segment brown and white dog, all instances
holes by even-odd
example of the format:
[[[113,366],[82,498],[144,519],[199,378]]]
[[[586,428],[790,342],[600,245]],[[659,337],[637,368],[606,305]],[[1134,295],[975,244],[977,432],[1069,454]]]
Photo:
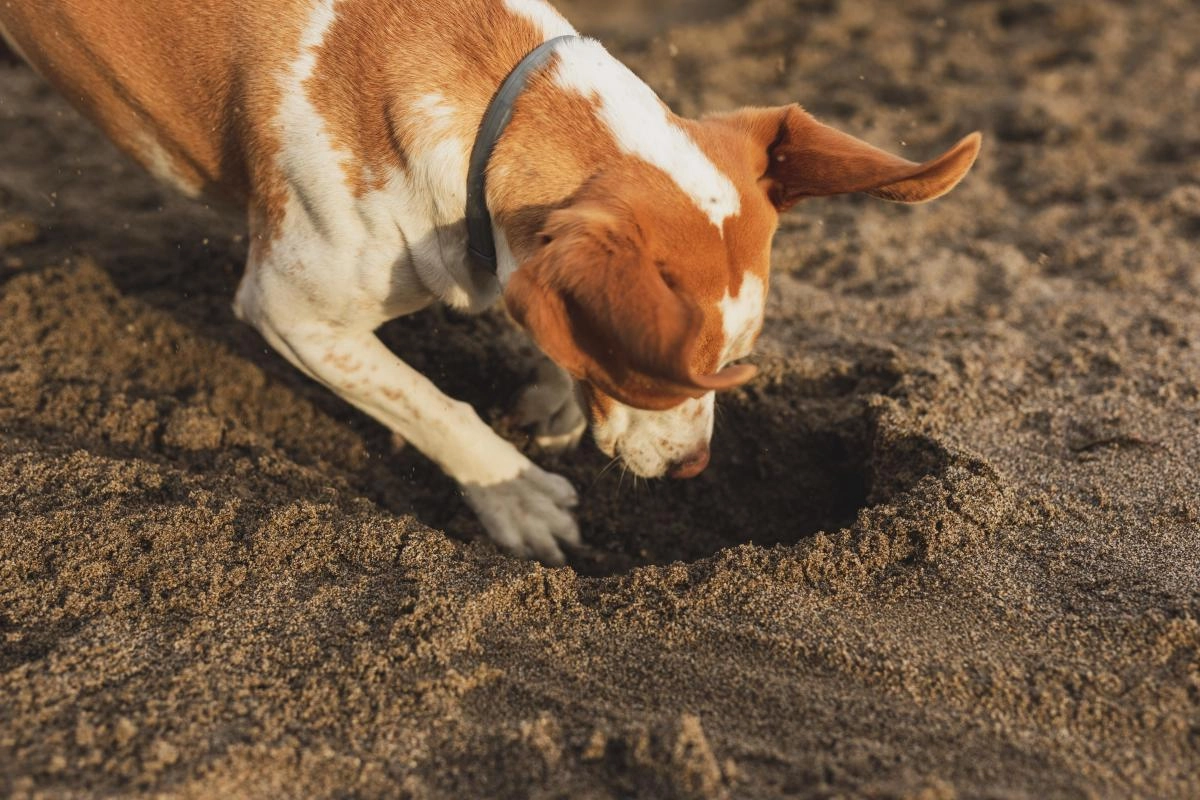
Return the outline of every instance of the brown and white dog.
[[[543,471],[488,427],[468,405],[451,399],[388,350],[372,332],[389,319],[441,302],[465,311],[485,310],[500,299],[557,366],[523,397],[522,413],[547,443],[574,444],[585,428],[582,398],[599,448],[641,476],[694,476],[707,465],[715,391],[745,383],[755,370],[729,364],[749,354],[761,328],[772,238],[779,213],[806,197],[858,191],[901,202],[930,201],[953,188],[974,162],[981,138],[973,133],[936,160],[915,165],[816,122],[798,106],[744,110],[694,121],[674,116],[644,83],[591,39],[563,40],[520,96],[487,170],[487,195],[499,257],[498,275],[475,268],[467,258],[464,218],[468,157],[486,107],[512,68],[543,42],[575,31],[544,0],[4,0],[0,3],[0,31],[26,60],[147,169],[188,195],[218,194],[246,206],[252,245],[234,309],[295,366],[414,445],[456,480],[495,541],[513,553],[561,564],[561,545],[578,543],[574,490],[564,478]]]

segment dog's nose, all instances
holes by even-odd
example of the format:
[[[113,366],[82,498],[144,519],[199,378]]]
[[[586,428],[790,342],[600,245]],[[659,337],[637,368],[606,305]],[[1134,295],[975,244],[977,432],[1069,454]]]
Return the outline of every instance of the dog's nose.
[[[708,466],[710,459],[709,446],[705,445],[674,464],[673,464],[669,472],[670,477],[678,479],[689,479],[698,476]]]

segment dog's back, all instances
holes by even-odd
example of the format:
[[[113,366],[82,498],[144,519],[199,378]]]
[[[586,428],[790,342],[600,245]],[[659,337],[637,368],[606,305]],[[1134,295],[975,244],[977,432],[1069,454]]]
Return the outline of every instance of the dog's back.
[[[0,4],[0,34],[63,95],[152,173],[189,195],[207,192],[243,200],[249,195],[268,196],[279,128],[290,94],[304,94],[321,108],[322,124],[331,140],[355,157],[356,167],[368,173],[378,158],[404,159],[404,109],[437,92],[485,106],[508,67],[545,36],[531,20],[486,0],[339,0],[310,0],[160,0],[152,5],[132,0],[12,0]]]
[[[236,53],[245,48],[265,50],[269,38],[289,36],[297,0],[244,4],[223,0],[159,0],[150,14],[141,3],[94,0],[13,0],[0,6],[0,25],[24,58],[67,98],[155,175],[193,196],[206,188],[221,186],[227,193],[242,194],[246,187],[245,160],[228,135],[238,129],[238,116],[252,115],[254,107],[270,101],[266,87],[245,81],[236,68]]]

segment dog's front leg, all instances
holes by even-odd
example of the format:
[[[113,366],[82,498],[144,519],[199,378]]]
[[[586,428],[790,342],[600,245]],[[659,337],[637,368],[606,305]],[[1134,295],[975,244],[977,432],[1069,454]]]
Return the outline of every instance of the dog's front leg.
[[[445,396],[430,380],[395,356],[371,331],[357,331],[335,324],[297,318],[295,305],[285,315],[265,313],[261,303],[247,304],[245,292],[239,296],[239,312],[260,330],[269,343],[298,368],[405,439],[457,481],[465,497],[498,545],[519,556],[536,558],[550,565],[565,562],[560,544],[579,544],[578,527],[569,509],[576,505],[576,492],[566,479],[542,470],[483,422],[470,405]]]
[[[569,374],[548,358],[543,357],[538,364],[535,381],[523,390],[515,410],[515,417],[518,424],[532,429],[534,443],[541,452],[558,453],[570,450],[577,446],[586,430],[586,416],[576,397],[573,380]]]

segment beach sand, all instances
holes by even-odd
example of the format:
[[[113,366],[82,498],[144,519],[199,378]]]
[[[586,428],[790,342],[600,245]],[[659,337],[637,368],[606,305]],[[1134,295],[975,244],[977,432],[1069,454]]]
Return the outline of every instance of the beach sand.
[[[634,482],[587,444],[576,454],[542,461],[577,484],[587,545],[561,570],[507,558],[486,541],[449,480],[381,428],[293,370],[229,310],[246,250],[240,223],[156,186],[23,66],[0,62],[0,795],[17,797],[814,798],[1200,797],[1200,12],[1192,2],[849,2],[779,0],[558,4],[685,114],[798,101],[823,120],[919,161],[979,128],[986,140],[977,166],[952,195],[912,208],[857,197],[807,201],[782,220],[757,380],[722,399],[710,470],[691,483]],[[503,421],[530,369],[530,347],[500,312],[470,319],[434,310],[389,324],[382,336],[403,357],[521,443]]]

